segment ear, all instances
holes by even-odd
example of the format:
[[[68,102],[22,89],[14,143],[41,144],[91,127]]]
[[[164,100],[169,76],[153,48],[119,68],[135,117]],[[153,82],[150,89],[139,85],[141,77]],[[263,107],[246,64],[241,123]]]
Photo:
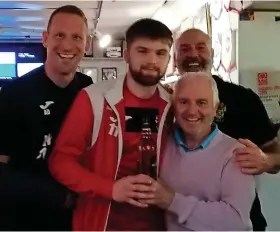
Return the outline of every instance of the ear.
[[[48,32],[47,31],[43,31],[42,36],[42,43],[45,48],[47,48],[47,45],[48,41],[47,43],[48,39]]]
[[[92,43],[92,37],[91,36],[87,36],[85,48],[85,51],[88,52],[91,47]]]
[[[124,51],[124,59],[127,64],[129,61],[129,53],[127,48],[125,48]]]

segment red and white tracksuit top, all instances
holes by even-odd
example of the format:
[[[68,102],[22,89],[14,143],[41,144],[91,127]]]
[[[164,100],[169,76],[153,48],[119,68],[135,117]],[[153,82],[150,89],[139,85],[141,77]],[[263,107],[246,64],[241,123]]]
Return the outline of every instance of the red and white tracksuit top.
[[[123,88],[125,77],[114,80],[106,81],[99,84],[94,84],[81,91],[76,98],[65,120],[60,133],[57,139],[53,152],[50,157],[49,162],[50,170],[55,179],[67,187],[80,195],[74,214],[73,223],[73,230],[86,230],[105,231],[106,227],[112,199],[112,189],[118,169],[122,154],[123,146],[123,137],[125,122],[125,113],[123,97]],[[158,89],[161,100],[159,105],[162,109],[163,114],[160,118],[158,130],[157,148],[157,156],[159,161],[162,150],[162,144],[165,144],[167,129],[167,117],[171,104],[170,95],[159,84]]]

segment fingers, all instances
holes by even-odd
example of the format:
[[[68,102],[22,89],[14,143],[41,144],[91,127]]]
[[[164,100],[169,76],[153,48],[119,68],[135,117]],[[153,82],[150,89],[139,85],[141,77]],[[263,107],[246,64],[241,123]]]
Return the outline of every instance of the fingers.
[[[145,199],[140,199],[139,202],[141,202],[143,204],[152,205],[156,204],[156,203],[155,199],[149,199],[143,200]]]
[[[248,161],[252,159],[251,155],[250,154],[240,153],[241,154],[236,154],[235,158],[237,162]]]
[[[241,172],[245,174],[252,175],[259,174],[259,170],[256,168],[243,168],[242,167]]]
[[[255,160],[253,156],[249,154],[239,153],[241,154],[237,154],[235,158],[236,158],[236,161],[240,167],[241,168],[256,168],[256,164]]]
[[[9,159],[9,156],[4,155],[0,155],[0,162],[3,163],[8,163]]]
[[[138,201],[133,199],[134,198],[129,198],[127,199],[127,203],[128,203],[134,206],[144,208],[148,207],[148,204],[143,201],[143,202]]]
[[[149,176],[141,174],[140,174],[136,176],[130,176],[128,177],[131,184],[145,184],[149,185],[153,183],[152,182],[153,179]]]
[[[234,152],[236,155],[245,154],[249,154],[254,153],[256,152],[256,148],[254,147],[255,148],[251,147],[245,147],[243,148],[236,148],[234,151]]]
[[[239,142],[247,147],[250,147],[257,148],[258,146],[249,140],[247,139],[238,139]]]
[[[135,184],[133,185],[132,186],[132,190],[138,192],[155,192],[156,189],[152,186],[151,185]]]
[[[254,162],[246,161],[241,161],[243,162],[239,162],[239,166],[242,168],[256,168],[256,164]]]
[[[128,192],[128,196],[129,198],[140,199],[152,199],[154,198],[154,194],[150,193],[134,192],[130,192],[129,194]]]

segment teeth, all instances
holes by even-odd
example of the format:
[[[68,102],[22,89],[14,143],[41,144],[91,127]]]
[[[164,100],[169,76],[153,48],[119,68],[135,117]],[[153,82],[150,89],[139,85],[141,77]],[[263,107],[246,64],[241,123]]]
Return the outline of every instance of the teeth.
[[[188,121],[194,122],[200,120],[196,118],[194,119],[185,119]]]
[[[199,63],[190,63],[189,66],[199,66]]]
[[[75,56],[72,54],[59,54],[59,56],[63,58],[71,59]]]

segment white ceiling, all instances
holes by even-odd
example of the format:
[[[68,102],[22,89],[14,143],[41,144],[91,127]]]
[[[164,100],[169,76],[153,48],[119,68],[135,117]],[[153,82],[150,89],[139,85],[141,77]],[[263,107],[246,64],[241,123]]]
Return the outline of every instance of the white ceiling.
[[[80,1],[36,1],[32,0],[19,2],[14,0],[6,1],[0,0],[0,39],[7,39],[9,40],[26,38],[30,37],[33,40],[40,39],[42,32],[46,27],[50,14],[57,8],[64,5],[69,4],[75,5],[81,8],[85,13],[89,23],[90,32],[92,33],[96,24],[99,32],[112,34],[115,38],[123,37],[124,33],[128,26],[138,19],[146,17],[152,17],[155,13],[163,4],[166,0],[140,0],[136,1],[126,0],[110,0],[98,1],[94,0]]]
[[[114,1],[103,1],[101,10],[100,19],[97,25],[97,29],[103,33],[110,33],[118,35],[122,35],[122,34],[132,23],[141,18],[152,17],[155,13],[163,4],[166,0],[146,0],[130,1],[116,0]]]

